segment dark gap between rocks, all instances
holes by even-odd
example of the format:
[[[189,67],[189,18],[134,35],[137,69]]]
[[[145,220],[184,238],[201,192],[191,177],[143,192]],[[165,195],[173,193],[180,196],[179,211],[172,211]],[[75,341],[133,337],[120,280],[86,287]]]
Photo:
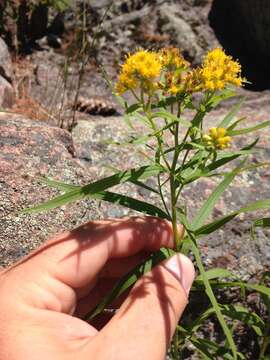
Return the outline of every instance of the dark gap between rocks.
[[[270,89],[270,49],[269,45],[270,31],[270,4],[262,0],[252,1],[254,0],[225,0],[227,1],[214,0],[209,15],[209,22],[218,40],[227,53],[238,59],[242,66],[242,71],[243,75],[252,84],[246,84],[246,88],[253,91],[260,91]]]

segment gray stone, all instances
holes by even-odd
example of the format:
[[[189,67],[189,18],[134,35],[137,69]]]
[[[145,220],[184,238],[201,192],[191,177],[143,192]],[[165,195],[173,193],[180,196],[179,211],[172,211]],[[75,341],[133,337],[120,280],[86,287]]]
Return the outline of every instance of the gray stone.
[[[0,75],[6,79],[7,81],[11,82],[13,78],[13,72],[11,58],[8,48],[5,42],[0,38]]]
[[[179,6],[175,4],[167,5],[169,4],[165,4],[161,6],[159,11],[161,20],[164,24],[161,29],[166,33],[169,33],[177,44],[183,51],[187,52],[192,59],[199,58],[202,56],[202,49],[198,46],[196,34],[193,32],[192,28],[186,20],[181,17],[179,10]]]
[[[73,228],[92,219],[100,218],[100,212],[93,200],[89,199],[50,211],[36,214],[22,214],[20,210],[44,202],[60,193],[41,184],[38,179],[44,176],[73,184],[87,183],[97,176],[88,168],[84,167],[82,163],[74,157],[73,144],[70,134],[66,131],[42,122],[35,121],[16,115],[0,113],[0,172],[1,176],[0,187],[0,266],[6,266],[28,253],[49,237],[59,232]]]
[[[15,99],[15,95],[14,90],[11,84],[4,78],[0,76],[0,107],[5,108],[11,108],[14,103]]]

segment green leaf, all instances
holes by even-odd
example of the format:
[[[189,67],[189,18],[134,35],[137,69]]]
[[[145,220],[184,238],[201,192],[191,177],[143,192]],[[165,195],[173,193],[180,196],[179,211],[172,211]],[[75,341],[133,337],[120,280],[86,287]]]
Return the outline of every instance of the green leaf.
[[[102,191],[104,192],[99,192],[88,196],[94,199],[103,200],[114,204],[118,204],[137,211],[153,216],[157,216],[161,218],[165,218],[169,219],[170,217],[164,211],[153,205],[146,202],[135,199],[128,196],[106,191]],[[41,178],[40,181],[46,184],[51,187],[58,189],[65,192],[71,191],[80,188],[80,186],[71,185],[64,183],[56,181],[51,180],[46,178]],[[153,189],[139,182],[134,182],[138,185],[145,187],[145,188],[153,191]]]
[[[131,128],[129,129],[134,130],[134,127],[132,121],[132,117],[128,115],[126,113],[123,115],[123,119],[128,128]]]
[[[53,180],[48,178],[42,177],[38,178],[39,181],[51,187],[59,190],[62,191],[66,192],[81,188],[79,187],[81,186],[69,184],[62,182]]]
[[[245,213],[270,208],[270,199],[266,199],[264,200],[259,200],[245,206],[236,211],[217,219],[212,222],[205,225],[197,228],[194,230],[194,234],[197,236],[207,235],[213,232],[221,227],[238,215],[242,213]]]
[[[204,360],[211,360],[222,359],[227,360],[240,359],[244,359],[243,355],[241,353],[237,352],[237,356],[235,359],[230,353],[230,349],[227,348],[207,339],[196,338],[193,336],[190,340],[192,343],[198,350],[202,355]]]
[[[203,360],[214,360],[217,358],[213,356],[209,350],[208,346],[204,343],[204,339],[201,339],[193,337],[190,340],[193,345],[199,352],[203,357]]]
[[[212,282],[211,280],[211,286],[217,289],[220,288],[233,287],[237,287],[244,288],[256,291],[260,293],[261,294],[266,295],[269,299],[270,297],[270,288],[266,286],[262,285],[252,284],[238,281],[224,282],[217,281],[213,280]]]
[[[149,134],[137,137],[133,137],[131,140],[123,144],[134,144],[132,145],[142,144],[146,143],[150,138],[158,136],[160,134],[161,134],[167,129],[171,127],[178,122],[175,121],[168,124],[167,124],[161,128],[160,128],[156,131],[152,133],[149,133]]]
[[[101,192],[90,195],[91,198],[106,201],[114,204],[123,206],[131,209],[145,214],[162,218],[170,219],[170,216],[165,212],[159,208],[149,203],[129,197],[128,196],[115,193],[107,191],[102,191],[104,192]]]
[[[199,317],[198,316],[194,322],[193,320],[193,322],[189,328],[192,333],[193,333],[197,332],[200,327],[204,325],[204,321],[205,321],[211,316],[216,313],[213,307],[206,309]]]
[[[175,123],[178,123],[188,128],[191,126],[191,123],[188,121],[174,115],[168,112],[164,111],[153,112],[152,118],[164,118],[169,120]]]
[[[270,297],[270,288],[266,286],[262,285],[252,284],[246,283],[242,283],[242,286],[246,287],[246,288],[254,290],[260,293],[266,295],[269,299]]]
[[[215,205],[221,196],[233,180],[238,173],[241,168],[243,162],[231,172],[225,176],[223,181],[218,185],[209,197],[205,202],[195,217],[192,222],[192,228],[195,229],[201,226],[211,213],[212,212]]]
[[[270,218],[260,218],[262,219],[258,219],[254,222],[253,226],[256,227],[270,227]]]
[[[229,130],[227,134],[229,136],[233,136],[245,134],[259,130],[264,128],[270,126],[270,121],[267,121],[252,127],[240,129],[238,130]]]
[[[163,248],[154,253],[145,261],[138,265],[132,270],[125,275],[114,287],[100,302],[97,306],[85,315],[84,319],[88,321],[92,319],[99,314],[115,299],[128,289],[143,275],[150,271],[153,267],[157,265],[162,261],[174,255],[175,253],[173,250],[164,248]]]
[[[192,127],[200,128],[199,127],[200,125],[207,112],[205,108],[204,110],[199,109],[192,120]]]
[[[211,107],[211,108],[215,108],[220,102],[228,99],[232,97],[236,96],[236,92],[234,90],[230,89],[225,89],[219,94],[211,97],[208,103]]]
[[[159,173],[163,172],[163,168],[157,164],[155,165],[145,166],[135,169],[120,172],[111,176],[107,177],[97,181],[75,189],[68,192],[44,203],[35,207],[28,209],[24,209],[23,212],[37,212],[52,209],[66,204],[75,201],[85,198],[105,190],[121,183],[146,179]]]
[[[151,107],[152,109],[161,108],[166,108],[166,107],[175,103],[176,103],[177,100],[175,96],[170,96],[172,97],[165,97],[156,104],[152,104]]]
[[[205,159],[210,155],[207,151],[199,151],[187,162],[183,168],[177,169],[177,173],[180,175],[179,182],[187,184],[192,182],[201,177],[213,176],[213,174],[207,175],[207,173],[217,169],[234,160],[238,158],[242,155],[248,155],[253,153],[252,149],[257,143],[259,139],[257,138],[250,144],[244,147],[240,150],[235,152],[219,152],[218,159],[214,161],[208,165],[203,169],[198,168],[194,170],[194,166],[201,163]]]
[[[227,128],[227,131],[233,130],[239,123],[247,119],[245,118],[247,117],[243,117],[237,120],[233,123]]]
[[[69,0],[53,0],[51,3],[54,8],[60,12],[62,12],[68,9],[71,5],[71,1]]]
[[[223,314],[231,318],[231,319],[238,320],[242,322],[250,327],[255,331],[258,336],[263,336],[265,325],[264,321],[255,313],[251,311],[240,305],[222,305],[221,308]]]
[[[200,227],[198,229],[194,230],[195,235],[197,236],[208,235],[215,231],[224,225],[228,222],[232,220],[234,217],[238,215],[238,213],[237,212],[233,212],[233,213],[218,219],[210,223]]]
[[[215,311],[215,313],[222,328],[227,340],[231,350],[233,354],[233,359],[237,359],[237,349],[235,344],[230,330],[222,314],[221,310],[213,292],[205,271],[201,260],[200,254],[195,241],[191,238],[194,237],[188,231],[188,235],[189,235],[192,242],[191,246],[193,254],[194,254],[197,266],[198,266],[200,273],[202,277],[205,288],[205,291]]]
[[[136,103],[134,104],[133,104],[129,106],[127,106],[125,111],[127,115],[128,114],[131,114],[135,112],[140,109],[141,109],[141,104],[137,103]]]
[[[241,106],[245,100],[246,99],[245,97],[241,97],[240,101],[234,105],[227,115],[225,116],[218,126],[220,128],[227,128],[230,123],[233,119],[239,110]]]
[[[211,279],[226,277],[226,278],[233,277],[235,276],[229,271],[229,270],[221,268],[213,268],[215,269],[211,269],[205,272],[205,276],[206,276],[208,280],[213,280]],[[202,281],[202,277],[200,274],[198,277],[197,275],[196,281]]]
[[[196,239],[192,231],[189,230],[189,226],[188,221],[184,213],[179,213],[182,219],[182,223],[187,233],[187,235],[190,241],[190,246],[195,258],[196,264],[199,270],[203,283],[205,287],[205,291],[215,311],[216,315],[225,335],[233,355],[233,359],[236,360],[237,358],[237,349],[235,344],[230,330],[224,318],[219,305],[216,298],[214,294],[211,286],[207,277],[207,275],[203,265],[199,249],[198,248]]]
[[[179,179],[183,184],[188,184],[202,177],[210,177],[214,176],[221,175],[214,172],[212,171],[214,170],[221,167],[242,155],[247,155],[252,154],[255,152],[251,150],[241,150],[237,152],[225,153],[226,152],[219,154],[220,158],[206,166],[202,169],[199,168],[195,170],[191,169],[193,168],[188,168],[180,173],[181,175]],[[239,173],[246,170],[249,170],[255,167],[266,166],[266,164],[256,164],[245,168],[243,167]]]

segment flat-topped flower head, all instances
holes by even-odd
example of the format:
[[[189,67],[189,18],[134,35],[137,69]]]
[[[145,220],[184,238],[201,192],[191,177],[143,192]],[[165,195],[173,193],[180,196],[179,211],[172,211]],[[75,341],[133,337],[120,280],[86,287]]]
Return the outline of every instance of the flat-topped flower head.
[[[221,150],[226,148],[230,146],[231,141],[231,137],[227,135],[227,130],[224,128],[220,128],[212,127],[214,128],[210,128],[208,134],[204,134],[203,136],[203,140],[206,146],[213,149],[217,150]]]
[[[207,54],[204,59],[201,73],[203,86],[204,90],[212,90],[210,91],[220,90],[224,89],[229,84],[236,86],[242,86],[245,79],[241,77],[241,66],[238,62],[233,60],[231,56],[226,55],[224,51],[220,48],[216,48]]]
[[[165,48],[162,48],[159,53],[160,55],[160,60],[162,64],[163,67],[168,69],[171,70],[185,70],[189,68],[190,64],[189,62],[185,60],[179,49],[174,47],[169,47]]]
[[[146,89],[149,89],[153,86],[155,86],[155,81],[159,76],[161,72],[162,66],[158,53],[151,51],[144,50],[140,50],[135,53],[128,55],[123,65],[116,85],[116,89],[119,94],[121,94],[129,90],[134,90],[140,86]]]

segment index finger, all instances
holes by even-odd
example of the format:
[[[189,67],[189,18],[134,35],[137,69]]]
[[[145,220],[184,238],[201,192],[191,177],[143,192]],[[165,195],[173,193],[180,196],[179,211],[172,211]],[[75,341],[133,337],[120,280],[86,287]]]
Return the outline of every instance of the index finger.
[[[83,287],[92,282],[109,259],[114,258],[129,257],[141,251],[154,251],[163,246],[168,247],[173,247],[173,235],[171,223],[166,220],[148,216],[102,221],[95,221],[85,224],[74,230],[59,236],[45,244],[41,251],[27,263],[36,262],[40,265],[43,264],[50,272],[56,278],[74,289]]]

